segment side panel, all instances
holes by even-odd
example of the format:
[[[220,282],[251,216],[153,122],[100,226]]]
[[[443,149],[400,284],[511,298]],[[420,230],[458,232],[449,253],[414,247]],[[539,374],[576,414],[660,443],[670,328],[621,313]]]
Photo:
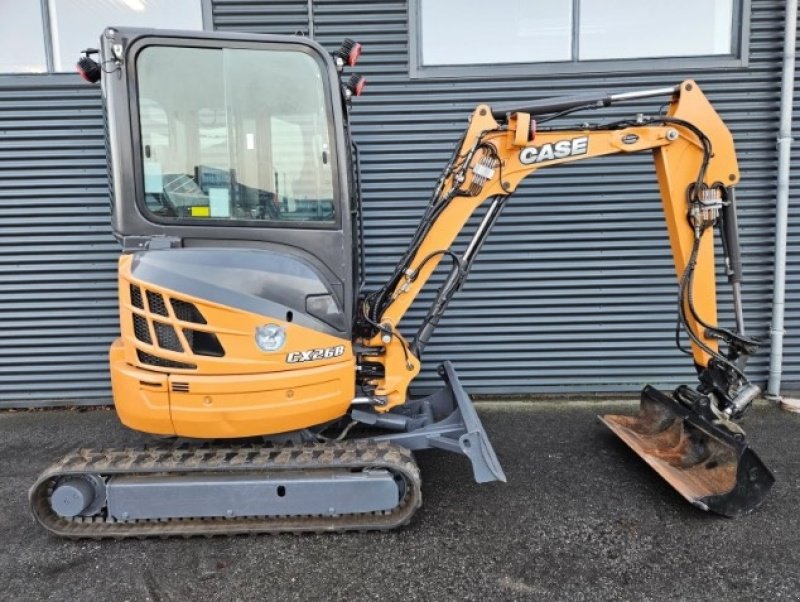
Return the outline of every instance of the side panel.
[[[344,416],[355,394],[355,363],[352,356],[343,362],[291,371],[237,376],[203,376],[171,375],[170,411],[176,434],[187,437],[210,438],[230,438],[283,433],[319,425]]]
[[[120,324],[127,362],[132,365],[140,364],[162,371],[208,374],[243,374],[285,370],[294,364],[288,360],[289,355],[313,349],[343,348],[343,353],[313,361],[314,365],[345,361],[352,355],[349,335],[306,313],[300,303],[305,301],[305,295],[282,299],[277,285],[270,286],[269,272],[250,271],[230,265],[227,279],[221,275],[213,282],[217,274],[210,265],[204,274],[192,273],[198,267],[190,262],[168,262],[164,256],[197,255],[187,249],[161,252],[161,262],[153,260],[160,254],[125,255],[120,258]],[[256,344],[256,329],[271,323],[285,329],[285,343],[276,351],[264,352]],[[284,275],[295,288],[300,288],[301,276]],[[263,289],[260,296],[247,288],[254,283]],[[326,293],[322,283],[317,281],[317,295]],[[157,360],[148,359],[142,363],[143,353]],[[238,279],[241,285],[232,284]]]
[[[314,426],[344,416],[354,396],[354,360],[352,356],[343,362],[284,372],[232,376],[168,374],[130,365],[124,359],[121,343],[116,341],[111,350],[111,368],[115,407],[121,421],[130,428],[147,433],[200,438],[236,438],[281,433]]]
[[[273,434],[315,426],[344,416],[355,394],[355,361],[342,310],[318,318],[306,312],[306,299],[333,298],[330,288],[312,268],[287,256],[261,250],[201,249],[174,249],[122,255],[119,264],[119,285],[121,338],[113,344],[110,356],[115,406],[124,425],[145,432],[203,438],[229,438]],[[263,351],[256,342],[257,328],[269,325],[282,328],[286,338],[276,351]]]

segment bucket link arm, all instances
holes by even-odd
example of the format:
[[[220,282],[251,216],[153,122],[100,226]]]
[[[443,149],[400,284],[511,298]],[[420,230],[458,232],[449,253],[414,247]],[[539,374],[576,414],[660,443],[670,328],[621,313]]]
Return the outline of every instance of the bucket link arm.
[[[384,375],[371,381],[386,410],[405,402],[408,385],[420,370],[418,357],[453,293],[460,287],[477,252],[504,203],[526,177],[543,168],[613,154],[652,151],[673,257],[682,292],[681,315],[691,341],[694,362],[701,374],[715,372],[708,388],[727,400],[720,406],[730,406],[735,392],[742,388],[742,372],[732,374],[719,350],[720,331],[736,336],[717,327],[713,232],[730,187],[740,180],[731,134],[695,83],[685,81],[675,92],[666,114],[582,129],[535,131],[534,117],[524,112],[509,113],[502,125],[486,104],[477,107],[456,153],[444,171],[412,245],[387,286],[366,298],[362,308],[365,318],[378,332],[364,341],[366,346],[385,350],[375,359],[384,366]],[[445,256],[454,264],[413,344],[409,344],[397,330],[397,325]],[[450,249],[474,212],[491,198],[483,221],[464,254],[457,256]]]

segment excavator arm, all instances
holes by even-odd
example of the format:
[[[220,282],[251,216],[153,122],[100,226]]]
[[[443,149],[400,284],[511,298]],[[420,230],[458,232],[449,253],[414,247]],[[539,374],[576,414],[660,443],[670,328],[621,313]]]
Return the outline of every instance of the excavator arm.
[[[638,417],[603,417],[604,422],[650,463],[693,503],[730,515],[754,504],[737,499],[714,504],[710,499],[736,489],[739,483],[728,478],[745,451],[751,471],[746,478],[759,489],[759,501],[772,484],[772,475],[742,443],[743,433],[733,420],[742,416],[760,391],[744,374],[745,361],[759,344],[744,335],[740,291],[741,271],[735,215],[734,188],[740,177],[731,133],[696,84],[688,80],[673,88],[610,96],[581,97],[550,100],[519,110],[493,110],[484,104],[475,109],[466,132],[441,176],[412,243],[385,286],[363,297],[360,308],[365,388],[370,391],[378,411],[387,411],[406,402],[408,386],[420,370],[420,356],[454,293],[461,287],[484,240],[509,198],[525,178],[544,168],[608,155],[652,152],[678,283],[676,308],[678,324],[688,338],[700,381],[696,388],[679,387],[670,399],[647,387],[643,393],[643,409]],[[631,99],[666,94],[671,98],[665,113],[573,129],[544,127],[549,120],[577,110],[596,108]],[[398,331],[398,325],[443,258],[452,265],[415,337],[408,342]],[[732,330],[717,325],[714,230],[721,230],[728,277],[732,285],[738,326]],[[473,214],[486,205],[482,220],[465,250],[457,254],[451,248]],[[712,481],[702,486],[680,488],[687,481]]]

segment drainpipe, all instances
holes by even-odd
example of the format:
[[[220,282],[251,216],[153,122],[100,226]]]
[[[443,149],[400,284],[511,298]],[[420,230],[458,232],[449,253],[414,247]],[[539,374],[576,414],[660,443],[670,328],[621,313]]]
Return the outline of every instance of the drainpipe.
[[[314,19],[313,0],[307,0],[307,7],[308,29],[308,37],[313,40],[314,38]]]
[[[771,348],[767,394],[767,398],[779,402],[782,366],[784,327],[788,213],[791,139],[796,40],[797,0],[787,0],[786,4],[779,134],[777,143],[778,151],[778,173],[776,207],[776,226],[774,272],[774,286],[771,329],[770,330]]]

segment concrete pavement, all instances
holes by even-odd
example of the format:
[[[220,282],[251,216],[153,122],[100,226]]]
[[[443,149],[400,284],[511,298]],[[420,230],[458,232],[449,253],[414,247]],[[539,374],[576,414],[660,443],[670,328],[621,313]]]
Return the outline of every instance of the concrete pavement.
[[[475,485],[465,459],[433,451],[417,456],[423,473],[423,505],[410,526],[396,532],[328,535],[254,536],[212,539],[76,542],[54,539],[34,524],[27,511],[27,488],[45,466],[76,446],[120,446],[149,441],[121,427],[111,410],[20,412],[0,412],[0,599],[5,600],[291,600],[612,600],[800,599],[800,465],[800,417],[762,405],[753,409],[744,422],[751,444],[778,478],[772,495],[756,513],[739,520],[720,519],[692,508],[627,448],[595,420],[597,413],[634,411],[633,403],[567,403],[480,403],[479,410],[510,481],[506,484]]]

